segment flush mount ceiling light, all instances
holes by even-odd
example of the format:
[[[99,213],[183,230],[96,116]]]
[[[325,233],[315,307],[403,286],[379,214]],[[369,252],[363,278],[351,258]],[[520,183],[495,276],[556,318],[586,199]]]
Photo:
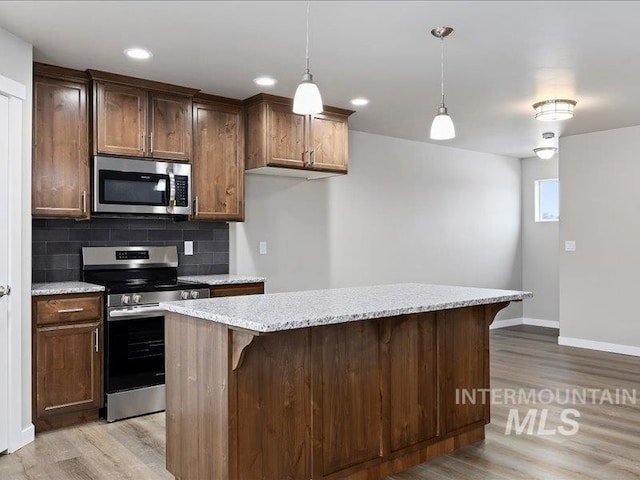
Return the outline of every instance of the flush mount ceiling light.
[[[364,106],[368,104],[369,102],[369,100],[365,98],[360,98],[362,97],[358,98],[355,98],[350,101],[351,104],[355,106]]]
[[[277,81],[273,78],[268,76],[262,76],[254,79],[254,83],[255,83],[260,86],[273,86],[275,85]]]
[[[310,2],[307,2],[306,19],[306,67],[301,82],[298,86],[295,93],[293,105],[293,112],[297,114],[306,115],[311,115],[323,112],[323,104],[321,95],[317,85],[313,82],[313,78],[310,72],[309,47],[309,28]]]
[[[533,150],[537,157],[541,159],[546,160],[551,159],[555,155],[558,150],[556,146],[552,145],[555,134],[551,132],[547,132],[542,134],[543,140],[550,145],[548,145],[536,148]]]
[[[533,107],[535,111],[535,119],[541,121],[560,121],[569,119],[574,116],[574,109],[577,103],[576,101],[568,99],[553,99],[535,103]]]
[[[150,58],[154,55],[149,51],[142,48],[134,47],[136,48],[128,48],[123,51],[128,57],[139,60],[145,60]]]
[[[454,29],[450,27],[438,27],[431,30],[431,34],[441,40],[441,103],[437,114],[432,123],[430,133],[430,138],[434,140],[446,140],[455,138],[455,127],[445,105],[444,82],[444,39],[453,33]]]

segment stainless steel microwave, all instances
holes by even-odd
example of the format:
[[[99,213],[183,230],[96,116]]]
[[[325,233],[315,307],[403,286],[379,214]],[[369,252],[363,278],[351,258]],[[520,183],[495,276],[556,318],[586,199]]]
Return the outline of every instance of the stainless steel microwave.
[[[118,157],[94,156],[92,165],[93,177],[92,193],[93,199],[93,213],[189,215],[192,213],[192,187],[191,164],[173,163]]]

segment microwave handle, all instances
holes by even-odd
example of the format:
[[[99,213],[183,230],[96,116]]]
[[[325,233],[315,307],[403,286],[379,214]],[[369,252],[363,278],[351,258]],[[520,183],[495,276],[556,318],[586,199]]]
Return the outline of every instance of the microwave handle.
[[[172,169],[169,169],[168,173],[169,179],[169,193],[170,191],[168,210],[170,214],[176,205],[176,193],[175,176]]]

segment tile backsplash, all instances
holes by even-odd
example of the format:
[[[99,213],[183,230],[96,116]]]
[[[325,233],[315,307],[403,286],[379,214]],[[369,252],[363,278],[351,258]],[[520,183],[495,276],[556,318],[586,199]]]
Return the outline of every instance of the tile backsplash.
[[[33,283],[58,281],[79,280],[81,276],[81,248],[87,246],[176,246],[179,254],[178,275],[229,273],[229,226],[225,223],[218,223],[191,221],[187,222],[175,222],[170,219],[156,218],[127,219],[123,218],[93,218],[88,221],[60,220],[50,219],[46,220],[36,219],[32,220],[33,232],[32,244],[33,266]],[[184,241],[194,241],[194,254],[189,256],[184,255]]]

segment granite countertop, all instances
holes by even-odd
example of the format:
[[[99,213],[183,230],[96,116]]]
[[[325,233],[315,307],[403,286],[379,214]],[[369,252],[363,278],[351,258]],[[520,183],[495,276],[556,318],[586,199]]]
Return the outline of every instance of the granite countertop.
[[[91,293],[104,292],[105,288],[102,286],[84,282],[76,281],[69,281],[65,282],[38,283],[32,284],[32,288],[31,292],[32,296],[58,295],[67,294],[74,294]]]
[[[294,292],[160,303],[160,306],[171,312],[191,316],[257,332],[271,332],[384,317],[519,300],[532,297],[531,292],[423,284],[395,284],[389,285]]]
[[[266,278],[261,277],[241,275],[223,274],[214,274],[210,275],[180,276],[178,279],[182,281],[204,283],[211,286],[220,285],[256,283],[262,283],[266,281]]]

